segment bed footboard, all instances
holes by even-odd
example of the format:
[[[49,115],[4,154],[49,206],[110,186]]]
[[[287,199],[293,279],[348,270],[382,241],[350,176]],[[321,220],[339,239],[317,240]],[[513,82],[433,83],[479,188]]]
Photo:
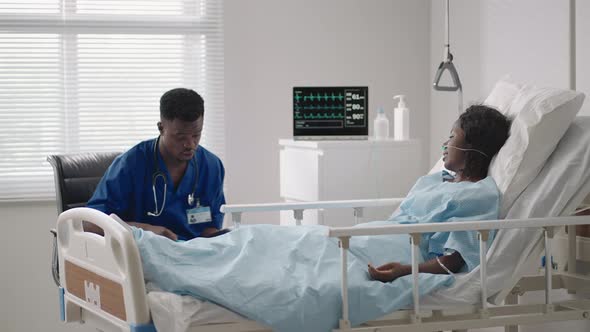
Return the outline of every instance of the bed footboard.
[[[59,217],[57,223],[59,263],[60,269],[60,290],[62,306],[62,319],[66,322],[79,322],[92,321],[93,325],[107,331],[155,331],[151,322],[147,300],[140,256],[130,228],[125,224],[96,210],[87,208],[75,208],[62,213]],[[93,223],[104,230],[104,236],[83,231],[83,222]]]

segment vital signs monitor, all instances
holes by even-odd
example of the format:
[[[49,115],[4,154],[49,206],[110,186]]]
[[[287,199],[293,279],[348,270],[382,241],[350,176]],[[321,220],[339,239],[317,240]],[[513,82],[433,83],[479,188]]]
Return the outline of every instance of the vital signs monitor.
[[[368,135],[368,87],[293,87],[293,128],[294,138],[299,140],[338,139],[366,139]]]

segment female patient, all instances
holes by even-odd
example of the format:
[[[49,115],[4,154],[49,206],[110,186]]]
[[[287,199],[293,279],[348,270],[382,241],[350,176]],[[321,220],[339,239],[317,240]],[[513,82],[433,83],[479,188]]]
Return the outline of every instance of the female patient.
[[[400,208],[400,212],[391,218],[402,223],[405,218],[426,221],[443,218],[449,220],[459,217],[459,213],[466,216],[480,214],[472,209],[497,213],[499,201],[497,188],[491,177],[487,177],[488,169],[491,159],[500,149],[508,137],[510,123],[508,119],[496,110],[480,105],[470,107],[461,115],[452,127],[449,138],[443,145],[443,155],[444,167],[448,170],[454,172],[456,176],[451,176],[446,172],[429,175],[419,179]],[[473,232],[453,232],[426,236],[427,243],[422,242],[423,255],[425,245],[429,245],[431,253],[434,246],[440,246],[433,251],[437,254],[444,250],[446,255],[429,260],[419,265],[419,272],[442,274],[459,271],[467,264],[469,270],[478,265],[478,246]],[[406,265],[396,262],[392,262],[376,267],[369,264],[368,270],[371,277],[376,280],[387,282],[411,273],[411,265]],[[460,206],[474,202],[469,192],[478,194],[478,207],[470,206]],[[420,216],[415,213],[425,207],[430,209]],[[461,253],[452,246],[459,246],[463,249]],[[498,215],[490,215],[490,218],[480,219],[495,219]],[[414,211],[413,215],[404,215],[408,211]],[[443,248],[439,248],[442,243],[446,244]],[[421,209],[414,205],[422,205]]]
[[[277,331],[328,331],[336,326],[341,313],[340,280],[340,253],[337,239],[326,237],[326,228],[322,226],[307,226],[291,227],[268,225],[248,225],[216,238],[199,238],[181,243],[138,229],[132,229],[142,258],[145,279],[166,291],[190,295],[216,303],[268,326]],[[443,157],[446,168],[456,174],[451,177],[448,171],[421,177],[390,220],[373,222],[363,225],[497,219],[500,194],[494,182],[486,173],[492,157],[496,154],[507,138],[509,129],[509,121],[497,111],[483,106],[471,106],[452,127],[450,138],[443,146]],[[396,310],[412,304],[412,278],[409,274],[410,248],[407,234],[395,235],[361,236],[351,238],[348,259],[349,309],[351,324],[356,325]],[[442,287],[447,287],[455,280],[446,271],[470,270],[479,264],[477,242],[473,232],[423,233],[421,244],[419,293],[424,295]]]

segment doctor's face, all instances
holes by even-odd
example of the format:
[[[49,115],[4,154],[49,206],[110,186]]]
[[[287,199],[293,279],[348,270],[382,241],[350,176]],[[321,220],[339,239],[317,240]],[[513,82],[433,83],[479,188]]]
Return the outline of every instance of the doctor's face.
[[[444,167],[449,170],[456,172],[461,170],[465,168],[465,152],[453,147],[464,148],[465,146],[465,134],[463,130],[455,123],[450,133],[449,138],[443,145],[446,149],[443,150],[443,157]]]
[[[173,120],[162,119],[158,124],[161,137],[160,141],[166,155],[178,161],[190,161],[193,157],[200,141],[203,128],[203,115],[200,118],[194,121],[183,121],[177,118]]]

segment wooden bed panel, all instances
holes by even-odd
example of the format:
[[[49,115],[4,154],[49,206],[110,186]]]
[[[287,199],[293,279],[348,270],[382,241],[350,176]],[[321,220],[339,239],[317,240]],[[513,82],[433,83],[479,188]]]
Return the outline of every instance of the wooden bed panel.
[[[68,292],[85,301],[92,303],[96,305],[100,304],[100,309],[121,319],[126,320],[125,304],[122,285],[83,268],[65,259],[66,288]]]

